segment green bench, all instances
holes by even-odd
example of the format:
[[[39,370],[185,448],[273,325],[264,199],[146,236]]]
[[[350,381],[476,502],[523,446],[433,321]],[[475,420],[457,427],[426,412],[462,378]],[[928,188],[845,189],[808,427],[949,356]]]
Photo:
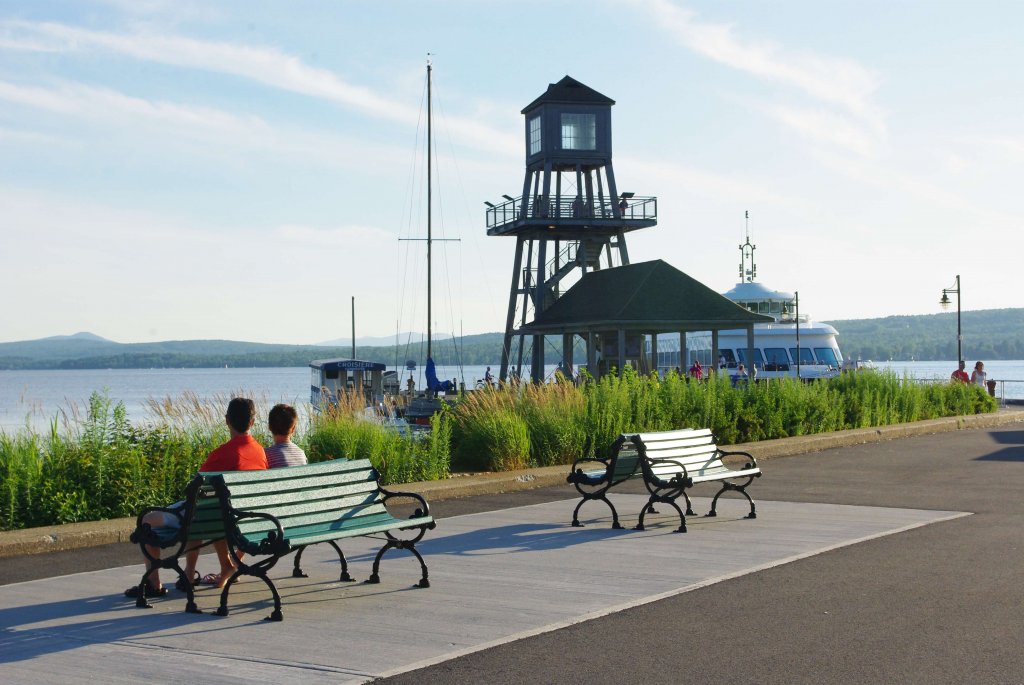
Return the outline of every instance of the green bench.
[[[611,510],[613,519],[612,529],[621,529],[617,511],[607,496],[608,491],[613,487],[634,477],[641,475],[639,454],[626,435],[621,435],[613,444],[608,458],[587,457],[576,460],[571,467],[567,482],[573,485],[581,497],[574,510],[571,525],[580,528],[579,511],[587,501],[603,501]]]
[[[679,532],[686,532],[685,516],[675,501],[681,494],[686,502],[686,515],[694,515],[687,491],[697,483],[718,482],[722,486],[713,499],[710,516],[715,516],[718,499],[725,491],[738,491],[750,502],[751,510],[747,518],[756,518],[755,506],[745,489],[761,473],[754,457],[745,452],[727,452],[719,449],[710,429],[681,429],[673,431],[623,434],[613,444],[608,458],[587,458],[576,460],[566,481],[574,485],[581,498],[573,513],[572,526],[581,526],[578,516],[581,507],[588,501],[603,501],[612,511],[612,528],[621,529],[617,511],[606,495],[611,488],[632,478],[642,477],[650,495],[649,499],[642,509],[636,529],[644,530],[644,518],[647,513],[655,513],[654,504],[667,503],[679,512],[681,523]],[[722,460],[742,459],[744,463],[737,469],[728,465]]]
[[[181,528],[151,528],[141,520],[153,508],[141,512],[132,540],[155,565],[176,571],[180,579],[186,579],[178,561],[192,541],[225,539],[237,569],[222,590],[217,615],[228,616],[228,598],[232,585],[243,575],[259,577],[271,591],[276,606],[267,620],[282,621],[281,598],[268,573],[282,557],[296,552],[292,576],[305,577],[300,565],[302,551],[311,544],[328,543],[337,552],[341,566],[340,581],[351,581],[345,557],[337,541],[350,537],[383,535],[385,542],[376,555],[368,583],[378,583],[380,560],[389,549],[405,549],[418,559],[422,571],[417,587],[429,587],[428,569],[415,546],[435,524],[425,500],[416,493],[393,492],[379,486],[379,475],[368,460],[339,460],[278,469],[199,474],[187,487]],[[386,503],[399,498],[410,499],[419,505],[409,519],[398,518],[389,513]],[[176,551],[155,560],[145,548],[148,544]],[[187,581],[187,612],[198,613],[191,584]],[[140,592],[136,606],[149,606]],[[397,537],[393,532],[410,531],[410,537]]]

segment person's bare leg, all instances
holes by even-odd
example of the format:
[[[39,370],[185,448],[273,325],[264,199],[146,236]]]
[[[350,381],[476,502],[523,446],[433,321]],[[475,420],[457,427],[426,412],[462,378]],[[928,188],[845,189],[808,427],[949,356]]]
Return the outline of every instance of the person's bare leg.
[[[214,548],[216,552],[220,566],[220,580],[216,587],[223,587],[236,570],[236,566],[230,556],[228,549],[227,542],[222,539],[214,542]]]

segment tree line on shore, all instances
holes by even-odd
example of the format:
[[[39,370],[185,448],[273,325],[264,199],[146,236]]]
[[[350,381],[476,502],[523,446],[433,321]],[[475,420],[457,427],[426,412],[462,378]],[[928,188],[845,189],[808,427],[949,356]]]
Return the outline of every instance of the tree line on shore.
[[[37,369],[282,367],[306,366],[314,359],[350,357],[352,346],[336,347],[266,344],[219,340],[171,341],[159,343],[123,344],[105,340],[48,340],[0,343],[0,370]],[[956,356],[956,312],[930,315],[894,316],[873,319],[837,320],[831,322],[839,332],[840,347],[846,359],[901,360],[953,360]],[[970,359],[1024,359],[1024,308],[962,312],[963,354]],[[500,361],[503,334],[487,333],[435,341],[433,349],[435,363],[449,367],[495,365]],[[415,343],[378,347],[356,346],[356,357],[401,366],[410,358],[421,366],[425,361],[425,343]],[[560,339],[550,338],[546,351],[546,364],[556,364],[561,354]]]

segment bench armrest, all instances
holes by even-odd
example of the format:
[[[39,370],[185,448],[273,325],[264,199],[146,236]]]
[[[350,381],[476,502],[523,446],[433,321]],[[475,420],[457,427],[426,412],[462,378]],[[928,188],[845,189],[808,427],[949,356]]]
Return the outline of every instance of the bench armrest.
[[[759,468],[755,457],[748,452],[740,451],[724,451],[719,449],[718,451],[719,457],[738,456],[746,457],[749,461],[744,467],[744,469]]]
[[[245,553],[255,555],[278,555],[286,553],[290,548],[290,543],[284,539],[285,535],[283,528],[279,520],[271,514],[260,512],[241,511],[232,508],[226,514],[225,518],[230,520],[233,525],[227,525],[229,521],[225,521],[227,537],[232,548]],[[263,519],[273,523],[276,530],[266,531],[263,538],[257,542],[249,540],[239,529],[237,523],[242,520],[253,518]]]
[[[644,457],[646,464],[650,467],[655,467],[661,465],[665,465],[680,470],[680,473],[673,474],[671,478],[666,480],[650,471],[650,476],[652,480],[663,486],[674,485],[681,485],[688,488],[693,485],[686,466],[673,459]]]
[[[592,484],[597,484],[602,482],[608,478],[608,471],[610,467],[611,460],[592,457],[586,457],[575,460],[570,469],[570,473],[566,479],[568,483],[585,482]],[[583,475],[583,469],[579,467],[583,464],[599,464],[604,467],[605,473],[597,480],[592,479]]]
[[[382,496],[382,501],[385,505],[389,499],[396,498],[408,498],[416,500],[420,504],[420,508],[416,509],[410,518],[430,517],[429,506],[425,499],[417,493],[407,492],[390,491],[382,487],[378,486]]]

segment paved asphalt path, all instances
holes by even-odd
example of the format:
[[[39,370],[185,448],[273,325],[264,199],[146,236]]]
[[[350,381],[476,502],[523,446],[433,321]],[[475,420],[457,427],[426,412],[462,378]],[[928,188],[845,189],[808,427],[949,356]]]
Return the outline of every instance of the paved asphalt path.
[[[1021,608],[1024,604],[1024,546],[1021,539],[1024,505],[1024,430],[1014,427],[958,431],[769,460],[761,464],[766,475],[751,488],[755,499],[967,511],[976,514],[887,536],[726,581],[677,596],[379,681],[383,683],[679,683],[1024,683],[1024,651]],[[0,560],[0,584],[137,563],[137,551],[125,543],[69,552]],[[558,487],[432,503],[439,518],[571,497],[571,488]],[[642,483],[629,483],[622,491],[642,493]],[[516,587],[495,587],[495,593],[516,593]],[[623,512],[627,526],[636,512]]]

